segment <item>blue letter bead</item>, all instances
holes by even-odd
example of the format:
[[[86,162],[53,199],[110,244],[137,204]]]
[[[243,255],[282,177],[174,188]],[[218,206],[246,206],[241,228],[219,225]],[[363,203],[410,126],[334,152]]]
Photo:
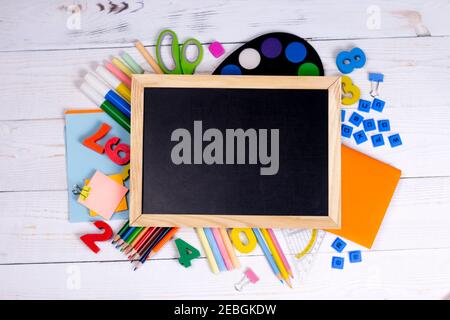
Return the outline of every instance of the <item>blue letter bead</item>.
[[[360,262],[362,261],[361,252],[362,251],[357,250],[355,251],[350,251],[349,253],[349,257],[350,263],[355,263]]]
[[[382,99],[375,98],[372,103],[372,109],[376,111],[381,112],[383,111],[385,105],[385,101],[381,100]]]
[[[349,120],[349,122],[358,127],[364,119],[365,118],[356,112],[353,112]]]
[[[332,268],[337,269],[343,269],[344,267],[344,258],[340,257],[333,256],[332,259]]]
[[[376,134],[377,135],[373,135],[371,138],[373,146],[376,147],[383,146],[385,144],[384,139],[382,134]]]
[[[392,148],[397,147],[401,145],[402,145],[402,141],[400,136],[399,134],[396,134],[389,136],[388,139]]]
[[[378,128],[379,132],[385,132],[390,131],[390,121],[386,119],[387,120],[378,120]]]
[[[368,139],[364,131],[362,130],[353,134],[353,136],[355,140],[358,145],[368,140]]]
[[[343,137],[350,138],[353,130],[353,127],[343,124],[342,123],[341,130],[341,134]]]
[[[358,106],[358,110],[364,112],[370,112],[371,104],[371,102],[366,100],[360,99],[359,102]]]
[[[337,237],[334,241],[331,246],[333,248],[338,252],[342,252],[346,245],[347,245],[346,242],[341,239],[342,238]]]
[[[363,125],[364,129],[366,132],[375,130],[376,129],[376,125],[374,119],[368,119],[363,121]]]

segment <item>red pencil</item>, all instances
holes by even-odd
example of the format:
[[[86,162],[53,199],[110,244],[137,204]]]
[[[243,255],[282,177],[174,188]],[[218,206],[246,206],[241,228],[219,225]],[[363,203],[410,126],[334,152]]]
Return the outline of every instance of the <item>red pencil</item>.
[[[146,233],[138,242],[132,249],[128,256],[129,259],[131,259],[138,251],[152,236],[159,228],[157,227],[151,227]]]
[[[152,245],[154,241],[166,228],[160,227],[155,227],[156,231],[152,233],[152,234],[148,239],[148,240],[143,243],[141,247],[137,249],[136,248],[134,249],[138,252],[132,256],[128,258],[131,260],[136,260],[140,259],[143,253]]]

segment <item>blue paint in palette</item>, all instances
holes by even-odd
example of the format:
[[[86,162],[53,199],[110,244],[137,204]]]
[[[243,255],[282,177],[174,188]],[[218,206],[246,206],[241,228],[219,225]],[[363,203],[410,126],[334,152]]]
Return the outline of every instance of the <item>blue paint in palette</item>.
[[[229,55],[213,72],[214,75],[287,75],[310,76],[323,76],[324,72],[323,65],[318,54],[312,46],[305,40],[293,34],[280,32],[275,32],[262,35],[244,44]],[[249,58],[257,66],[250,69],[244,67]],[[240,62],[245,61],[242,65]],[[245,56],[248,52],[249,56]],[[257,54],[253,51],[256,50]]]

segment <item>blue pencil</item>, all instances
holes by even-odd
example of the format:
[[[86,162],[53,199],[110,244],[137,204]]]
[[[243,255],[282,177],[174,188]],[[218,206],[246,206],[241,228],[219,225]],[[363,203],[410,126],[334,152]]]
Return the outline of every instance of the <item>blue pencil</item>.
[[[159,234],[153,242],[145,252],[140,259],[139,262],[136,263],[135,266],[134,270],[136,270],[144,264],[150,254],[152,250],[164,237],[172,228],[171,227],[167,227],[164,231]]]
[[[257,239],[259,244],[269,263],[273,271],[279,280],[282,282],[282,279],[280,271],[275,262],[267,246],[259,229],[257,228],[252,228],[253,231]]]
[[[116,248],[119,248],[130,235],[136,228],[137,227],[129,227],[128,229],[117,243]]]
[[[211,228],[204,228],[204,232],[206,236],[213,253],[215,259],[217,263],[218,267],[220,271],[226,271],[227,269],[225,265],[224,261],[220,253],[220,251],[217,244],[212,232]]]

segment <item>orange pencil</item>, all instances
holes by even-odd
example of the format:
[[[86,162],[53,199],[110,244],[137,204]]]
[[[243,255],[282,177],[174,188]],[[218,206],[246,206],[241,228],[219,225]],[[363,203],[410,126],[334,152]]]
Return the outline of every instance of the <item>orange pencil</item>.
[[[145,227],[139,234],[129,245],[126,249],[125,247],[124,254],[126,254],[127,255],[135,246],[143,236],[147,233],[150,228],[151,227]]]
[[[174,227],[160,240],[158,244],[154,247],[149,255],[148,260],[160,250],[173,236],[179,229],[178,227]]]

